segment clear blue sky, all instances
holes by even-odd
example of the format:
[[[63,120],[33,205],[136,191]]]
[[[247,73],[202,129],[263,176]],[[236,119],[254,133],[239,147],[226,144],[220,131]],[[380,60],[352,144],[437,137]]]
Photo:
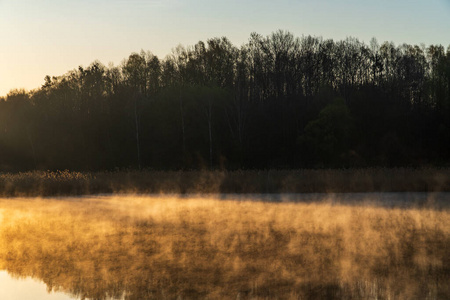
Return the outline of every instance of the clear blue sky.
[[[450,44],[450,0],[315,0],[225,0],[76,0],[0,0],[0,95],[4,95],[12,88],[34,89],[43,84],[44,75],[61,75],[80,65],[86,66],[97,59],[106,65],[111,62],[117,65],[134,51],[149,50],[163,59],[177,44],[192,45],[199,41],[214,37],[227,36],[237,47],[248,41],[251,31],[266,35],[279,29],[288,30],[297,36],[312,35],[339,40],[351,35],[367,43],[375,36],[380,43],[387,40],[399,44],[441,44],[446,47]]]

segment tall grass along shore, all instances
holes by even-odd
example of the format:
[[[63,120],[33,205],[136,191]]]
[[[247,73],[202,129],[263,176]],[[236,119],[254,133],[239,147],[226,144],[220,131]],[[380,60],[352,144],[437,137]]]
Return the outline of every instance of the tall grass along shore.
[[[84,195],[104,193],[176,193],[180,194],[195,193],[303,193],[322,192],[327,193],[360,192],[435,192],[450,191],[450,169],[438,169],[434,168],[426,169],[391,169],[376,168],[372,169],[339,169],[317,170],[284,170],[208,171],[128,171],[85,173],[65,171],[38,171],[18,173],[6,173],[0,174],[0,196],[8,197],[15,196],[55,196]]]

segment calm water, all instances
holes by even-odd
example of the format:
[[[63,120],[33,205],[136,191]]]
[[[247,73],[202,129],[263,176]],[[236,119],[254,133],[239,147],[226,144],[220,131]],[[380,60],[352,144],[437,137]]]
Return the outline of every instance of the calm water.
[[[31,277],[25,278],[13,278],[5,271],[0,271],[0,299],[5,300],[45,300],[63,300],[74,299],[73,296],[70,296],[62,292],[48,292],[46,284],[36,279],[32,279]]]
[[[177,229],[169,221],[155,227],[153,222],[158,215],[152,210],[152,222],[142,219],[146,205],[142,201],[134,208],[134,204],[123,205],[120,199],[109,200],[109,195],[104,197],[74,198],[42,200],[12,199],[0,201],[0,267],[0,300],[53,299],[157,299],[164,297],[171,299],[176,295],[175,287],[182,286],[187,298],[196,299],[205,295],[197,292],[209,288],[202,285],[210,282],[206,278],[204,283],[202,277],[219,276],[214,269],[209,270],[207,264],[208,258],[203,256],[192,260],[187,268],[183,256],[196,254],[183,254],[175,259],[173,253],[168,255],[163,247],[165,240],[150,241],[153,235],[161,235],[174,245],[173,238],[182,241],[181,249],[185,251],[191,240],[190,236],[183,236],[205,229],[194,227],[186,233],[174,233]],[[238,203],[256,202],[261,203],[322,203],[336,205],[375,207],[388,210],[392,208],[426,208],[446,213],[450,202],[450,193],[431,194],[421,193],[328,194],[243,195],[235,194],[213,196],[221,203],[226,200]],[[162,215],[166,214],[168,219],[175,218],[177,225],[183,227],[186,220],[196,225],[195,214],[180,221],[177,214],[185,215],[191,213],[189,210],[177,211],[165,210],[159,206],[152,204],[154,210],[161,210]],[[195,265],[196,261],[206,261],[206,267],[202,266],[202,271],[198,271]],[[244,291],[248,295],[256,294],[254,286]],[[203,249],[204,240],[194,240],[201,246],[195,245]],[[184,201],[197,196],[189,195],[183,197]],[[160,202],[166,196],[154,196]],[[199,285],[190,291],[193,282]],[[197,280],[192,281],[191,276],[199,276]],[[366,289],[377,290],[372,285]],[[242,291],[237,291],[235,295],[241,295]],[[434,295],[433,289],[428,295]],[[189,269],[189,274],[182,274]]]
[[[226,200],[249,201],[277,202],[310,203],[324,203],[333,204],[374,206],[390,208],[398,208],[430,207],[440,209],[445,209],[450,208],[450,193],[446,192],[440,193],[436,193],[416,192],[412,193],[406,192],[376,192],[372,193],[340,193],[332,194],[326,193],[288,194],[226,194],[220,195],[220,198]]]

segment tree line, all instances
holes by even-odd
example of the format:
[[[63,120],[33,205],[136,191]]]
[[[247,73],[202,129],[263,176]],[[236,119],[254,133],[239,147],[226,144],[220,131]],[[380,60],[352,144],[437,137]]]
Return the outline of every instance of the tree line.
[[[401,44],[397,46],[390,42],[379,43],[373,38],[368,45],[354,38],[337,41],[310,36],[295,37],[292,33],[279,30],[265,37],[254,32],[243,46],[237,47],[226,38],[214,38],[186,47],[180,45],[162,60],[150,52],[133,53],[118,66],[106,66],[97,61],[86,67],[81,66],[60,76],[46,76],[41,87],[33,91],[13,90],[0,100],[0,171],[14,171],[35,169],[108,170],[129,168],[166,169],[185,169],[220,168],[233,169],[296,168],[448,165],[450,154],[450,47]]]

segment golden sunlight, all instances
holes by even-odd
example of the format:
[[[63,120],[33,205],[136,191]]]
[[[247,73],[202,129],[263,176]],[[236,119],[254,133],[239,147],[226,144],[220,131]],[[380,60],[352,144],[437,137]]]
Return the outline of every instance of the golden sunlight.
[[[206,197],[144,196],[113,196],[105,197],[50,199],[0,199],[4,217],[0,229],[0,268],[15,277],[39,279],[47,285],[48,291],[63,291],[81,299],[156,299],[169,298],[196,299],[200,298],[223,299],[249,298],[254,299],[279,298],[287,299],[310,298],[410,298],[433,299],[450,294],[448,275],[444,270],[448,265],[448,250],[450,246],[450,212],[424,208],[385,208],[372,205],[354,206],[326,202],[314,203],[276,203],[222,200],[215,196]]]

